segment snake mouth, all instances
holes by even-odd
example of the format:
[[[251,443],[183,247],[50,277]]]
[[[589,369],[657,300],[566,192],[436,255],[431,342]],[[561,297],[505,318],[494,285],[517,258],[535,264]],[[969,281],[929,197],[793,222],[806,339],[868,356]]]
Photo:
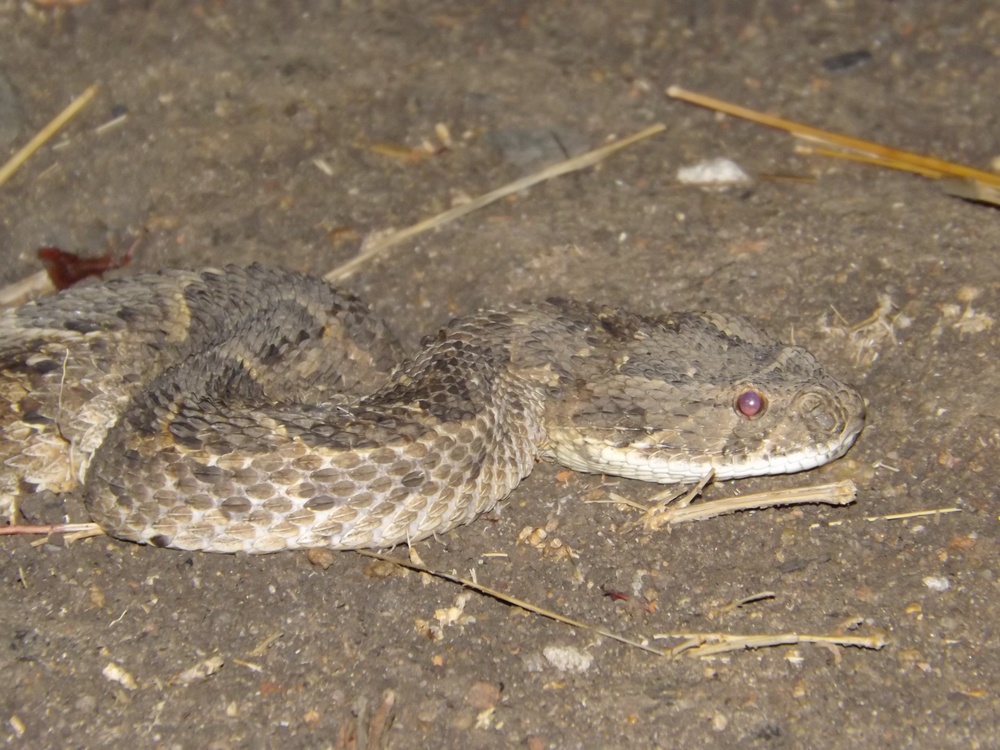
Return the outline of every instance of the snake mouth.
[[[842,457],[853,445],[863,426],[863,420],[851,423],[844,433],[825,443],[812,445],[808,448],[784,454],[746,457],[741,461],[714,467],[716,480],[742,479],[750,477],[797,473],[817,468]]]

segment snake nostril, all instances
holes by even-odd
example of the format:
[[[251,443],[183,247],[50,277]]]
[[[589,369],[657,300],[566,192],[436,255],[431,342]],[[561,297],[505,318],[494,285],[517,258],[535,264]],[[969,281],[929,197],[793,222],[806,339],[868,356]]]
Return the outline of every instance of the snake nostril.
[[[813,409],[806,415],[809,422],[816,430],[824,432],[833,432],[837,425],[837,420],[833,412],[824,405],[820,405]]]
[[[810,391],[801,395],[798,401],[798,409],[804,420],[810,429],[818,433],[832,433],[836,431],[841,423],[836,406],[836,400],[827,392]]]

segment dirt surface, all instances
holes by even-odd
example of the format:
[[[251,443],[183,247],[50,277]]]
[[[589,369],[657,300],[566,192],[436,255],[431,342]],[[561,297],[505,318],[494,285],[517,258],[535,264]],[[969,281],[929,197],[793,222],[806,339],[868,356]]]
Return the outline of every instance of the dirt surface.
[[[711,486],[709,498],[853,477],[860,487],[856,505],[758,511],[654,533],[620,534],[636,511],[606,502],[611,492],[640,502],[658,488],[540,466],[490,517],[416,547],[424,563],[637,639],[669,632],[885,634],[881,652],[799,645],[727,654],[708,660],[662,658],[349,553],[335,554],[327,570],[294,553],[251,558],[160,550],[99,538],[68,544],[8,538],[0,544],[0,736],[13,747],[349,747],[390,690],[396,698],[387,743],[394,748],[998,747],[1000,660],[997,530],[1000,432],[1000,372],[995,368],[1000,311],[1000,213],[949,197],[924,178],[795,154],[786,135],[667,99],[663,90],[672,83],[825,127],[982,167],[999,155],[1000,17],[994,2],[576,2],[104,3],[52,11],[29,2],[0,4],[0,137],[11,152],[91,83],[101,92],[53,145],[42,149],[0,192],[0,282],[9,283],[39,270],[35,249],[49,244],[91,255],[122,252],[146,230],[130,271],[258,261],[321,273],[351,258],[370,233],[409,225],[556,159],[663,121],[668,131],[581,173],[549,182],[397,248],[344,283],[382,312],[410,347],[452,315],[482,306],[563,294],[646,310],[706,308],[743,313],[813,349],[835,374],[857,384],[870,402],[869,425],[847,458],[815,473]],[[675,184],[677,167],[726,155],[762,178],[749,187],[717,193]],[[851,337],[837,327],[867,319],[884,301],[892,311]],[[960,512],[900,520],[868,517],[941,508]],[[26,507],[31,519],[61,520],[60,505]],[[775,596],[735,609],[727,604],[767,590]],[[547,530],[546,539],[518,540],[525,528]],[[208,677],[185,673],[213,658]],[[852,65],[839,54],[870,52]]]

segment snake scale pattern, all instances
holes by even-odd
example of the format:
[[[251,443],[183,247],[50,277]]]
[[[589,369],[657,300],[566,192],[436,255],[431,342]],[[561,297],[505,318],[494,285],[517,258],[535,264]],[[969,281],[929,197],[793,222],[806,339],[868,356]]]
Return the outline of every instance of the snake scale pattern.
[[[557,300],[455,318],[406,359],[387,328],[360,300],[310,276],[255,266],[220,270],[170,271],[81,286],[0,314],[0,515],[11,516],[17,503],[31,491],[83,492],[88,511],[105,532],[122,539],[189,550],[260,553],[307,547],[350,549],[409,543],[471,521],[510,493],[542,457],[576,469],[664,483],[694,481],[713,469],[718,479],[802,471],[838,458],[851,446],[864,424],[865,403],[855,390],[828,375],[808,351],[776,342],[743,319],[715,314],[677,313],[643,316],[595,304]]]

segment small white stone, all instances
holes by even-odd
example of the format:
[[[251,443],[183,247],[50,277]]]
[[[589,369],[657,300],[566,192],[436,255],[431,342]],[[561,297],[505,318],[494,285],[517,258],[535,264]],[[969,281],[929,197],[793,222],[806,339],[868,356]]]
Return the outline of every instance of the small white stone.
[[[118,683],[128,690],[138,690],[138,685],[133,676],[119,665],[113,662],[109,662],[102,671],[103,676],[109,680]]]
[[[582,673],[588,671],[593,662],[593,657],[588,653],[578,648],[567,646],[548,646],[543,649],[543,654],[548,662],[561,671],[568,672]]]
[[[723,186],[747,183],[751,181],[750,177],[740,166],[730,159],[720,157],[714,159],[706,160],[694,165],[678,169],[677,178],[679,183],[710,186]]]
[[[922,580],[925,586],[935,592],[942,592],[947,591],[950,587],[950,583],[949,578],[937,576],[925,576]]]

